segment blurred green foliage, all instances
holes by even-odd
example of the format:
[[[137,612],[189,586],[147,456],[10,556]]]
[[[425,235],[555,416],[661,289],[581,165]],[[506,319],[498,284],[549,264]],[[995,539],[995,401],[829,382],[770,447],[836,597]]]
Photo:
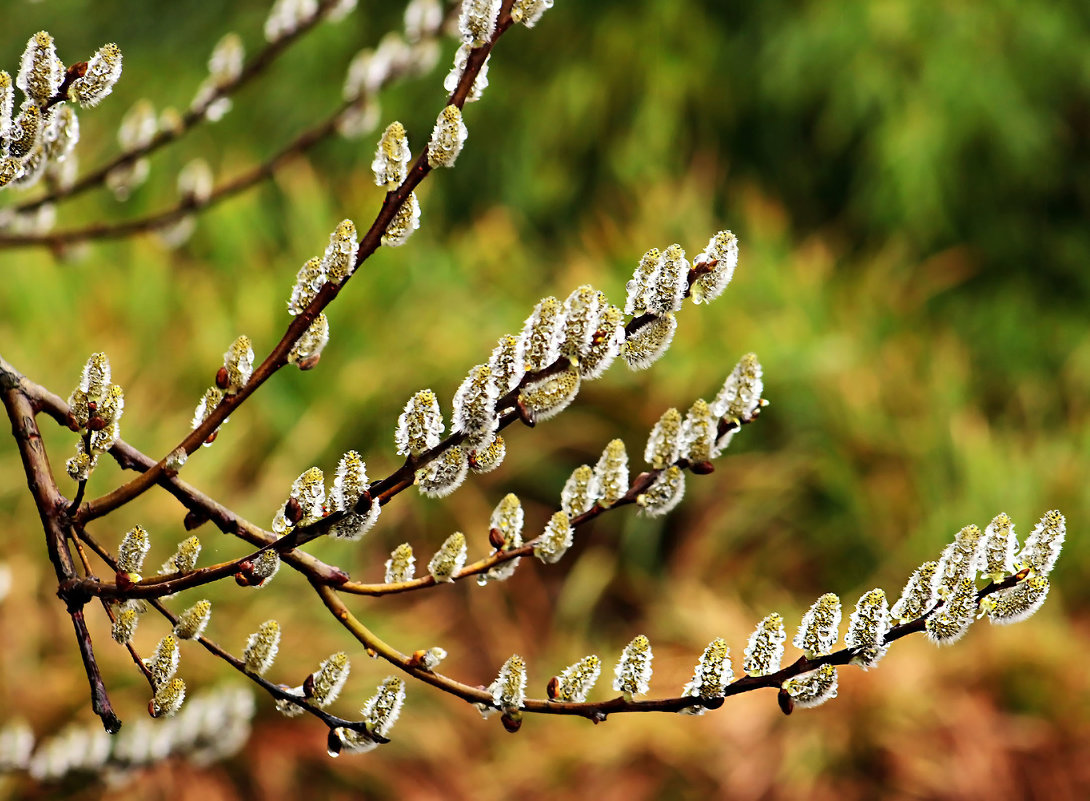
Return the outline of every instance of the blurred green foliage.
[[[465,113],[471,136],[455,170],[433,175],[422,190],[423,226],[403,249],[379,251],[331,309],[332,341],[317,371],[277,375],[186,468],[187,479],[265,525],[294,477],[313,463],[331,469],[346,447],[362,450],[374,477],[396,467],[391,430],[406,397],[426,385],[446,399],[502,333],[517,330],[537,299],[592,281],[617,301],[640,253],[678,240],[694,254],[716,229],[731,227],[742,239],[742,263],[729,291],[711,307],[686,307],[673,349],[647,374],[614,369],[556,422],[511,434],[508,463],[441,503],[399,497],[361,547],[315,542],[314,551],[373,581],[389,548],[409,538],[422,556],[457,527],[483,552],[487,513],[507,490],[524,497],[530,528],[544,523],[569,472],[621,435],[635,457],[662,409],[712,395],[739,355],[755,349],[764,363],[770,408],[664,522],[619,513],[596,524],[558,568],[525,565],[505,587],[460,586],[438,598],[369,607],[377,630],[404,646],[442,643],[452,651],[451,673],[485,681],[512,649],[525,649],[536,682],[591,648],[609,658],[641,626],[662,656],[658,676],[684,677],[706,640],[723,634],[739,653],[753,622],[773,608],[792,620],[822,591],[840,591],[847,603],[876,583],[895,594],[915,564],[936,555],[957,528],[1007,510],[1024,536],[1047,508],[1064,510],[1072,533],[1044,611],[1016,631],[978,630],[949,652],[904,642],[874,674],[852,676],[836,706],[777,722],[770,698],[745,699],[734,713],[693,721],[611,721],[607,731],[536,719],[514,743],[428,691],[414,693],[401,736],[420,752],[376,755],[394,766],[386,773],[315,762],[309,769],[327,778],[347,769],[369,788],[414,797],[395,769],[406,760],[436,783],[452,739],[468,761],[487,753],[527,799],[549,788],[594,787],[579,749],[588,749],[632,797],[806,797],[869,798],[898,776],[927,798],[962,786],[939,743],[974,736],[1019,798],[1028,785],[1020,761],[1086,750],[1087,681],[1066,669],[1087,656],[1090,477],[1089,197],[1090,6],[1082,2],[851,0],[840,2],[562,2],[532,31],[511,31],[492,56],[491,88]],[[69,261],[41,252],[0,251],[0,352],[32,378],[66,396],[89,352],[107,350],[128,396],[124,438],[157,457],[176,444],[232,337],[245,331],[264,354],[288,322],[283,305],[296,270],[345,215],[366,226],[382,198],[368,175],[375,136],[327,142],[265,185],[204,215],[193,241],[173,252],[148,239],[94,244]],[[256,50],[267,3],[197,4],[58,0],[5,7],[0,66],[12,72],[27,36],[46,27],[68,62],[116,40],[125,54],[125,73],[113,96],[82,119],[84,165],[109,157],[119,116],[138,98],[185,107],[218,35],[233,28]],[[236,99],[234,112],[154,158],[151,181],[122,206],[102,191],[58,207],[58,228],[146,213],[173,202],[173,175],[198,154],[225,178],[260,159],[336,104],[349,59],[397,24],[401,4],[364,3],[340,26],[321,26]],[[236,646],[255,623],[277,613],[304,631],[283,670],[302,670],[344,641],[332,625],[303,608],[277,608],[306,587],[290,580],[244,601],[228,586],[212,634]],[[51,663],[63,709],[41,689],[20,700],[20,712],[45,722],[85,712],[69,635],[58,623],[57,642],[17,634],[6,631],[27,656],[1,663],[4,708],[16,705],[15,678]],[[48,609],[52,593],[15,450],[0,444],[0,506],[21,584]],[[445,98],[439,83],[455,47],[446,41],[437,71],[384,93],[382,120],[401,119],[419,148]],[[180,536],[177,506],[149,497],[101,532],[107,541],[138,520],[163,535],[164,559]],[[723,761],[722,745],[751,748],[769,786]],[[474,795],[488,773],[480,764],[446,788],[452,797],[504,797],[500,789]],[[45,436],[58,466],[74,442],[51,426]],[[209,559],[237,556],[239,547],[208,533]],[[985,740],[990,727],[1035,732],[1012,744]],[[556,754],[556,767],[517,777],[543,753]],[[101,468],[89,494],[103,493],[121,474]],[[216,672],[195,657],[182,666],[188,678]],[[117,655],[114,673],[137,691],[131,668]],[[909,681],[933,694],[930,707],[904,688]],[[645,786],[619,778],[641,762]]]

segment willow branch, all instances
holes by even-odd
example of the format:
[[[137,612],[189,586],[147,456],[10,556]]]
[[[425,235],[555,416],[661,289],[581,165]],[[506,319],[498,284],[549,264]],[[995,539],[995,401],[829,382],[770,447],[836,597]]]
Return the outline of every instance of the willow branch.
[[[275,699],[289,701],[319,719],[331,729],[339,727],[351,729],[374,736],[366,731],[366,722],[347,720],[328,713],[289,691],[285,687],[273,683],[246,669],[245,663],[208,638],[201,636],[193,638],[209,652],[243,674],[251,681],[259,686]],[[116,572],[118,568],[115,558],[94,538],[86,532],[82,532],[82,538],[96,553],[100,558]],[[151,599],[147,602],[174,627],[178,622],[178,618],[158,600]],[[375,737],[376,741],[385,741]]]
[[[236,394],[227,396],[203,421],[170,452],[192,454],[225,421],[228,416],[274,374],[288,363],[288,357],[297,340],[359,270],[360,266],[380,247],[383,235],[396,214],[411,193],[430,172],[426,144],[402,183],[397,189],[388,192],[374,221],[359,243],[352,274],[340,284],[326,283],[301,313],[294,318],[280,341],[265,359],[253,372],[250,379]],[[75,519],[83,523],[101,516],[132,500],[154,485],[166,469],[167,457],[163,457],[141,475],[104,496],[86,503],[76,512]],[[512,25],[508,16],[498,25],[492,41],[471,53],[459,84],[447,103],[463,106],[473,83],[496,41]]]
[[[134,663],[144,676],[153,692],[155,688],[154,681],[151,671],[137,652],[131,642],[126,642],[125,646]],[[79,558],[84,570],[85,580],[89,580],[93,583],[97,582],[90,564],[79,538],[70,538]],[[103,610],[112,624],[116,621],[116,616],[111,608],[109,601],[105,598],[99,596],[99,601]]]
[[[83,608],[89,596],[71,590],[71,585],[79,579],[67,543],[64,522],[68,503],[56,486],[32,406],[17,382],[6,372],[0,372],[0,394],[12,425],[12,433],[19,449],[29,489],[35,501],[45,534],[48,553],[58,581],[58,594],[64,602],[72,622],[90,688],[92,709],[100,718],[106,731],[112,734],[120,729],[121,721],[113,709],[94,654],[92,640],[84,618]]]
[[[366,503],[387,504],[393,497],[414,485],[416,472],[464,441],[465,433],[455,431],[435,446],[419,454],[407,456],[405,462],[391,474],[370,484]],[[572,362],[565,357],[561,357],[541,370],[527,372],[516,386],[496,401],[498,420],[497,434],[522,417],[516,409],[521,389],[534,382],[569,368]],[[345,516],[345,512],[334,512],[311,524],[296,527],[282,539],[292,547],[297,547],[325,534]],[[693,286],[697,279],[714,268],[718,262],[710,261],[690,269],[683,297],[689,297]],[[630,338],[644,325],[652,322],[655,316],[647,314],[632,319],[625,325],[626,338]],[[751,422],[754,418],[738,421],[720,419],[718,437],[743,424]],[[662,471],[656,470],[650,473],[646,483],[638,489],[641,493]],[[689,466],[686,460],[677,463],[683,470]],[[360,594],[386,594],[366,591]],[[362,514],[367,509],[356,509]],[[354,585],[361,588],[370,585]],[[431,586],[426,583],[418,586]]]
[[[683,696],[657,699],[633,700],[619,697],[597,702],[561,702],[544,699],[526,699],[520,708],[523,712],[586,717],[596,723],[605,721],[609,714],[637,712],[678,712],[691,707],[719,708],[728,697],[763,688],[780,688],[785,681],[828,664],[836,666],[849,665],[860,649],[846,647],[815,659],[803,656],[777,672],[762,676],[744,675],[727,685],[722,696],[707,699],[696,696]],[[380,656],[410,676],[473,704],[497,708],[491,693],[481,687],[472,686],[422,668],[415,661],[381,639],[352,614],[340,599],[337,591],[327,586],[312,585],[330,612],[369,652]],[[911,634],[924,631],[926,619],[942,606],[941,602],[925,614],[909,622],[891,628],[884,638],[884,644],[888,645]],[[977,592],[977,606],[987,596],[1015,585],[1026,576],[1028,571],[1021,571],[999,582],[993,582]]]
[[[212,523],[223,533],[238,537],[262,549],[269,546],[287,547],[275,535],[262,529],[175,476],[164,474],[159,477],[157,483],[180,502],[187,510]],[[62,425],[67,426],[70,415],[68,404],[54,393],[26,378],[0,356],[0,381],[10,382],[27,400],[33,413],[44,413]],[[347,574],[339,568],[327,564],[305,552],[295,550],[280,552],[284,561],[311,579],[335,585],[348,580]],[[108,453],[123,469],[145,471],[155,464],[154,460],[127,443],[119,439]],[[77,535],[82,530],[77,523]]]
[[[624,495],[608,506],[597,505],[570,520],[570,525],[574,530],[612,510],[637,503],[639,498],[669,466],[676,466],[683,470],[691,468],[689,460],[682,458],[663,468],[649,470],[638,475]],[[515,559],[531,557],[542,535],[514,548],[497,550],[482,559],[465,566],[451,577],[451,581],[458,581],[486,573],[495,567]],[[346,593],[369,596],[380,596],[405,593],[434,586],[438,583],[432,576],[428,575],[401,582],[368,584],[348,580],[336,588]],[[743,425],[755,421],[759,415],[759,410],[751,417],[736,421],[721,420],[718,437]]]
[[[261,74],[290,46],[321,21],[325,14],[338,0],[321,0],[313,16],[300,21],[299,25],[290,33],[264,46],[242,69],[237,77],[216,87],[203,102],[193,105],[182,115],[181,124],[173,128],[161,130],[146,144],[124,152],[92,172],[85,175],[66,188],[59,187],[37,199],[13,207],[16,213],[32,212],[44,205],[76,196],[103,184],[110,173],[117,168],[126,166],[181,138],[205,119],[208,108],[218,101],[229,96]],[[34,241],[19,243],[15,241],[27,237],[15,237],[8,239],[0,239],[0,246],[17,246],[21,244],[48,244]]]
[[[302,132],[263,162],[217,187],[205,198],[184,197],[172,207],[136,219],[112,223],[104,222],[78,228],[42,234],[0,234],[0,249],[34,246],[46,246],[54,249],[84,241],[116,239],[159,231],[192,215],[203,212],[274,176],[277,171],[294,158],[306,153],[336,132],[340,118],[349,110],[366,102],[369,94],[365,91],[356,97],[342,103],[323,120]],[[407,72],[407,67],[390,69],[376,89],[384,89]]]

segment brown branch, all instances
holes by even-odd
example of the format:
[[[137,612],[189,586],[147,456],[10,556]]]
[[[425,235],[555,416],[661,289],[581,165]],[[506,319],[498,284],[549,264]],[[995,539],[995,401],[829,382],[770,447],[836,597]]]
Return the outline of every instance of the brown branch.
[[[90,577],[83,579],[80,583],[80,589],[95,597],[118,600],[140,599],[144,600],[169,596],[184,590],[206,585],[238,573],[245,562],[249,561],[262,551],[274,548],[275,542],[249,555],[230,561],[186,572],[153,577],[134,583],[118,584],[114,582],[103,582]],[[80,538],[85,540],[85,533],[80,533]]]
[[[666,468],[648,470],[638,475],[624,495],[607,507],[597,505],[570,520],[571,528],[577,528],[612,510],[637,503],[639,497],[650,487]],[[437,584],[434,578],[429,575],[402,582],[392,583],[366,583],[347,581],[336,588],[341,591],[351,594],[370,596],[379,596],[397,594],[423,589]],[[534,549],[542,534],[515,548],[494,551],[489,556],[463,567],[451,580],[457,581],[485,573],[497,566],[515,559],[533,556]],[[719,438],[729,430],[737,430],[740,426],[755,421],[759,415],[755,412],[752,417],[736,421],[720,420]],[[685,471],[692,466],[687,459],[681,458],[671,464]]]
[[[298,339],[328,304],[337,296],[363,263],[380,247],[382,237],[402,204],[431,170],[427,160],[427,146],[425,146],[405,179],[398,188],[387,193],[379,212],[369,229],[360,240],[352,274],[340,284],[326,283],[303,312],[294,318],[280,341],[265,359],[253,372],[249,381],[238,393],[228,396],[207,416],[205,420],[170,451],[191,454],[222,424],[227,417],[277,371],[288,363],[288,356]],[[82,523],[100,517],[137,497],[157,482],[166,470],[166,456],[136,478],[102,497],[86,503],[75,513],[75,519]],[[482,65],[497,40],[511,24],[509,14],[503,22],[503,15],[491,42],[472,52],[459,84],[450,100],[451,104],[462,105]]]
[[[287,691],[284,686],[275,684],[262,677],[247,670],[244,662],[208,638],[201,636],[195,640],[210,653],[228,664],[259,686],[276,699],[290,701],[308,713],[318,718],[331,729],[339,727],[348,728],[371,736],[378,742],[386,742],[385,738],[378,737],[368,732],[364,721],[350,721],[331,714],[311,704],[305,699]],[[98,541],[85,531],[80,536],[112,570],[117,571],[118,567],[116,560]],[[179,618],[167,609],[159,600],[151,599],[147,602],[168,621],[172,627],[177,625]],[[146,671],[146,667],[141,663],[141,667]]]
[[[323,535],[331,524],[344,517],[343,513],[335,513],[308,527],[298,527],[288,535],[279,538],[262,531],[258,542],[263,543],[257,551],[235,559],[182,573],[153,576],[134,583],[103,582],[93,577],[84,578],[78,585],[81,592],[104,599],[146,599],[166,597],[186,589],[202,586],[238,573],[264,550],[275,550],[313,583],[331,584],[350,594],[378,596],[404,593],[434,586],[437,582],[430,576],[392,584],[367,584],[348,580],[347,574],[334,567],[327,570],[320,563],[300,565],[295,561],[308,555],[297,552],[296,548]],[[608,507],[596,506],[571,520],[573,529],[585,524],[610,510],[633,504],[661,473],[663,469],[653,469],[639,475],[624,495]],[[496,566],[514,559],[531,556],[538,537],[514,549],[498,551],[464,568],[452,579],[456,581],[486,572]],[[721,434],[756,420],[758,414],[741,421],[720,420]],[[201,496],[198,510],[220,517],[212,501]],[[684,470],[691,467],[687,459],[679,459],[673,464]],[[82,527],[77,525],[77,536],[84,538]],[[151,459],[138,454],[149,465]]]
[[[223,533],[238,537],[260,548],[279,545],[285,547],[275,535],[262,529],[175,476],[163,475],[156,482],[173,496],[189,511],[212,523]],[[0,380],[12,383],[27,400],[33,412],[46,414],[61,425],[68,427],[69,408],[66,402],[54,393],[26,378],[0,356]],[[327,564],[305,552],[295,550],[280,553],[283,560],[310,579],[336,585],[349,578],[341,569]],[[156,462],[121,439],[108,452],[123,469],[146,471]]]
[[[130,641],[124,644],[134,663],[144,676],[154,693],[154,680],[151,672]],[[97,582],[90,564],[79,538],[69,538],[76,550],[84,570],[85,579],[89,579],[93,583]],[[100,597],[99,601],[103,610],[109,619],[111,624],[115,623],[116,618],[107,599]]]
[[[325,119],[298,134],[295,138],[263,162],[217,187],[204,199],[183,198],[172,207],[133,220],[96,223],[84,227],[41,234],[0,234],[0,249],[40,246],[44,246],[54,249],[85,241],[116,239],[159,231],[194,214],[201,213],[271,177],[288,161],[307,152],[335,133],[340,119],[346,111],[365,102],[368,95],[362,94],[351,100],[343,102]],[[390,69],[377,89],[387,87],[406,72],[408,68]]]
[[[779,671],[765,676],[742,676],[726,687],[723,697],[708,699],[681,697],[636,701],[618,697],[600,702],[565,703],[542,699],[527,699],[521,709],[533,713],[583,716],[596,722],[604,721],[609,714],[624,712],[676,712],[695,705],[713,709],[723,704],[723,698],[762,688],[778,688],[788,679],[816,669],[824,664],[847,665],[856,654],[856,649],[845,648],[813,659],[803,656]],[[334,588],[308,574],[306,568],[295,567],[310,578],[312,586],[330,612],[371,653],[377,654],[411,676],[471,703],[495,706],[490,694],[485,690],[424,669],[411,658],[386,643],[375,635],[346,608]],[[924,629],[927,617],[941,604],[915,620],[892,628],[884,638],[885,645]],[[34,411],[27,396],[22,393],[22,381],[14,381],[6,363],[0,360],[0,377],[25,404],[31,419]],[[654,479],[654,470],[637,477],[629,492],[614,505],[630,505]],[[990,594],[1015,585],[1026,576],[1025,570],[997,582],[993,582],[977,592],[977,603]],[[298,703],[300,699],[277,686],[247,672],[249,677],[275,697]],[[201,638],[203,647],[245,673],[242,663],[214,643]],[[491,556],[492,564],[532,553],[532,542],[521,548]],[[359,730],[363,724],[336,719],[318,710],[312,710],[330,726],[342,725]],[[116,570],[116,562],[82,531],[86,541]],[[64,403],[44,392],[37,401],[44,408]],[[597,507],[575,519],[582,525],[606,510]],[[199,508],[215,517],[218,505],[203,498]],[[119,442],[134,462],[151,460]],[[460,573],[460,577],[487,569],[489,559]],[[174,623],[177,619],[156,600],[151,600],[152,605]],[[76,595],[85,600],[88,595],[77,593],[78,582],[71,582],[67,587],[69,598]],[[720,434],[742,422],[720,420]],[[50,413],[59,420],[67,419],[66,410],[54,407]],[[83,617],[73,617],[78,632]],[[349,585],[352,590],[363,589],[369,585]],[[285,557],[298,556],[298,552],[289,552]],[[180,481],[169,479],[168,487]],[[429,583],[423,578],[421,587]]]
[[[153,598],[172,594],[181,590],[206,584],[236,573],[246,561],[254,559],[261,551],[274,548],[309,579],[341,586],[348,592],[366,595],[383,595],[422,589],[436,583],[428,577],[393,585],[350,582],[346,573],[323,564],[305,554],[297,554],[294,549],[323,535],[346,515],[336,511],[311,525],[297,527],[289,534],[279,539],[236,516],[228,509],[165,473],[166,480],[156,480],[180,499],[191,512],[199,512],[204,519],[214,519],[221,530],[243,538],[260,547],[258,551],[236,559],[186,573],[152,577],[136,584],[122,587],[111,583],[84,582],[83,590],[99,597],[122,598]],[[464,440],[465,434],[457,431],[431,449],[417,456],[410,456],[396,472],[371,484],[368,502],[387,503],[396,495],[414,485],[415,472]],[[519,549],[500,552],[465,568],[457,579],[485,572],[496,565],[532,553],[532,541]],[[111,453],[121,466],[148,474],[155,465],[150,459],[120,440]],[[34,385],[40,406],[48,411],[59,421],[68,422],[70,410],[60,398]],[[496,402],[500,417],[497,431],[501,431],[520,418],[513,408],[520,392],[517,386]],[[662,471],[653,470],[639,476],[627,494],[613,506],[632,504]],[[567,368],[570,361],[562,357],[541,371],[526,374],[519,386]],[[756,418],[756,411],[754,417],[743,421],[720,419],[718,437]],[[600,513],[602,507],[597,507],[573,525],[579,525]],[[690,467],[688,461],[683,459],[675,463],[683,469]],[[698,274],[694,270],[689,277],[689,286]],[[311,564],[301,567],[297,562],[311,560]],[[76,520],[82,524],[82,514]]]
[[[779,688],[789,679],[814,670],[825,664],[838,666],[849,665],[859,649],[845,648],[813,659],[801,656],[793,663],[774,673],[763,676],[744,675],[727,685],[722,696],[708,699],[686,696],[636,701],[618,697],[598,702],[559,702],[546,699],[526,699],[520,709],[529,713],[582,716],[596,722],[603,722],[609,714],[636,712],[665,712],[676,713],[690,707],[719,708],[728,697],[763,688]],[[422,668],[411,658],[381,640],[350,612],[332,587],[312,585],[331,613],[368,651],[382,657],[410,676],[473,704],[496,708],[493,698],[484,688],[472,686]],[[884,644],[888,645],[910,634],[924,631],[926,619],[936,610],[937,606],[915,620],[891,628],[884,638]],[[977,592],[977,605],[986,596],[1015,585],[1027,575],[1025,570],[998,582],[993,582]]]
[[[245,64],[237,77],[217,87],[204,102],[190,107],[182,116],[180,125],[169,130],[160,130],[153,139],[143,146],[126,151],[94,171],[87,174],[66,188],[58,188],[35,200],[26,202],[14,207],[14,211],[19,214],[34,211],[44,205],[73,197],[103,184],[110,172],[151,154],[166,145],[180,138],[205,119],[206,112],[213,103],[232,94],[258,76],[274,62],[282,52],[320,22],[326,12],[339,0],[322,0],[312,17],[302,21],[296,29],[280,39],[265,45],[251,61]],[[65,100],[65,96],[59,96],[50,99],[48,105]],[[0,240],[0,246],[4,246],[13,239]],[[36,242],[26,242],[22,244],[47,244]]]
[[[92,709],[100,718],[106,731],[112,734],[120,729],[121,721],[114,711],[94,655],[92,640],[83,615],[83,608],[89,596],[71,590],[71,584],[77,581],[77,574],[66,540],[65,520],[67,501],[57,489],[32,406],[10,374],[0,371],[0,394],[12,425],[12,432],[20,452],[28,486],[36,504],[45,534],[48,553],[58,581],[58,594],[64,602],[72,622],[91,692]]]

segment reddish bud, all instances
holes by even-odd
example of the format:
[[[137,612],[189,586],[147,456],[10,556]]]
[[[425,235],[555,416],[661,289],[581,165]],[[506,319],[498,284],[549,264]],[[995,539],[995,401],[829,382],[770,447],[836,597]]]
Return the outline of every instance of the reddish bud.
[[[706,262],[700,262],[694,265],[689,271],[688,278],[690,285],[699,277],[712,271],[718,264],[717,258]]]
[[[301,371],[308,371],[316,367],[320,359],[320,354],[316,354],[299,361],[297,365]]]
[[[285,505],[285,517],[290,524],[294,526],[303,518],[303,510],[301,505],[296,498],[290,498]]]
[[[525,426],[532,428],[536,425],[536,418],[534,412],[526,406],[521,395],[516,400],[516,407],[519,419]]]
[[[738,431],[741,427],[737,421],[733,420],[724,420],[720,420],[717,430],[718,436],[721,437],[727,433],[733,431]]]
[[[549,681],[546,687],[547,697],[551,700],[557,700],[559,689],[559,678],[554,675]]]
[[[246,559],[239,563],[239,571],[234,575],[235,583],[242,587],[248,587],[260,583],[253,574],[254,566],[252,560]]]
[[[409,667],[419,670],[425,670],[428,672],[432,672],[432,668],[427,667],[427,652],[422,647],[421,650],[412,652],[412,656],[409,657]]]
[[[216,387],[222,390],[228,389],[229,383],[229,374],[226,367],[220,367],[216,374],[215,381]]]
[[[790,715],[794,708],[795,704],[794,700],[791,696],[785,689],[781,688],[778,693],[777,700],[780,708],[784,715]]]
[[[697,475],[705,475],[713,473],[715,469],[714,465],[709,461],[703,461],[691,465],[690,468],[693,473]]]
[[[302,687],[305,697],[310,698],[314,696],[315,682],[315,678],[313,673],[308,675],[303,684]]]
[[[506,731],[510,733],[515,733],[520,730],[522,723],[522,712],[516,709],[505,710],[501,718],[501,722]]]
[[[87,426],[88,430],[95,432],[103,430],[108,425],[105,419],[98,415],[94,415],[88,420],[88,424]]]
[[[212,444],[216,439],[218,432],[214,431],[205,439],[204,444],[208,445]]]
[[[335,757],[339,755],[343,746],[341,739],[336,734],[334,729],[330,727],[327,737],[327,750],[330,756]]]
[[[492,547],[497,550],[502,549],[505,543],[504,533],[497,528],[491,528],[489,532],[489,542]]]

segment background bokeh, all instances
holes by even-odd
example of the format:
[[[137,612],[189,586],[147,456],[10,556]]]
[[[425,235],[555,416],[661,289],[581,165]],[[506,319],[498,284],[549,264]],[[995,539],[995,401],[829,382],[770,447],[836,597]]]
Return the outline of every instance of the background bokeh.
[[[541,798],[660,799],[1085,798],[1090,789],[1090,547],[1084,534],[1090,514],[1089,160],[1090,6],[1079,1],[768,0],[764,3],[563,1],[533,30],[515,29],[497,46],[484,99],[466,110],[470,136],[456,169],[431,176],[420,191],[424,224],[404,248],[379,250],[330,310],[332,340],[316,371],[278,374],[185,468],[186,478],[265,526],[296,475],[315,463],[329,471],[346,448],[361,450],[374,477],[396,468],[392,428],[405,399],[426,385],[446,400],[501,334],[517,330],[537,299],[591,281],[617,301],[641,253],[676,241],[696,254],[714,231],[730,227],[742,240],[742,261],[729,291],[711,307],[686,306],[671,352],[644,374],[616,367],[555,422],[511,432],[507,463],[441,503],[403,494],[361,544],[315,542],[314,553],[376,581],[390,548],[407,539],[423,558],[453,530],[466,531],[474,555],[485,552],[489,510],[509,490],[524,499],[529,529],[544,525],[567,475],[619,435],[635,456],[662,410],[712,396],[741,353],[760,354],[770,406],[667,519],[643,520],[626,509],[599,519],[557,567],[527,563],[504,585],[446,587],[411,598],[351,602],[362,618],[403,650],[443,644],[452,676],[485,684],[512,651],[526,656],[536,694],[559,668],[592,651],[609,663],[635,633],[647,633],[656,649],[655,692],[675,693],[708,640],[723,635],[739,655],[755,622],[774,609],[793,622],[820,592],[837,591],[848,605],[873,585],[893,593],[962,526],[1009,512],[1023,536],[1050,507],[1067,514],[1070,536],[1044,610],[1018,627],[975,626],[960,644],[940,651],[918,636],[898,643],[877,671],[842,670],[838,700],[784,719],[770,691],[741,696],[703,718],[626,715],[596,727],[582,720],[530,718],[514,738],[458,701],[414,685],[392,744],[366,756],[328,759],[319,723],[283,720],[262,697],[249,746],[233,760],[202,768],[174,759],[131,779],[141,798]],[[172,252],[151,237],[91,245],[60,261],[44,251],[0,251],[0,353],[30,377],[67,396],[89,352],[106,350],[128,398],[122,436],[156,458],[178,442],[229,341],[246,332],[263,355],[286,327],[285,300],[299,264],[321,251],[343,216],[367,226],[382,199],[368,172],[377,133],[360,141],[330,140],[265,184],[204,214],[191,242]],[[211,4],[94,0],[5,3],[0,66],[14,73],[27,36],[47,28],[67,63],[117,40],[126,68],[114,95],[82,118],[81,160],[89,168],[114,154],[117,121],[138,98],[185,108],[218,36],[233,29],[256,50],[267,2]],[[200,154],[225,178],[256,162],[337,103],[348,60],[399,23],[401,4],[366,2],[339,26],[322,25],[237,98],[232,113],[153,158],[151,180],[123,205],[101,190],[58,206],[58,228],[149,213],[172,202],[177,169]],[[14,446],[0,439],[0,522],[12,589],[0,605],[0,718],[25,718],[42,737],[72,722],[96,725]],[[388,671],[362,654],[287,571],[262,592],[216,587],[210,636],[236,651],[260,621],[277,616],[287,632],[273,678],[295,682],[336,649],[354,653],[354,672],[336,710],[349,717]],[[445,98],[440,83],[456,45],[446,40],[438,69],[383,93],[381,122],[400,119],[419,148]],[[156,538],[149,564],[165,559],[183,536],[179,506],[151,494],[94,529],[113,546],[138,521]],[[92,612],[102,662],[123,718],[144,715],[147,688]],[[50,786],[0,776],[0,796],[97,798],[109,790],[84,776]],[[193,689],[232,679],[230,671],[187,647],[181,673]],[[71,433],[42,421],[55,467],[75,447]],[[202,529],[207,560],[241,555],[240,545]],[[89,494],[100,495],[123,477],[111,464],[95,472]],[[165,632],[147,617],[137,641],[146,650]]]

